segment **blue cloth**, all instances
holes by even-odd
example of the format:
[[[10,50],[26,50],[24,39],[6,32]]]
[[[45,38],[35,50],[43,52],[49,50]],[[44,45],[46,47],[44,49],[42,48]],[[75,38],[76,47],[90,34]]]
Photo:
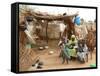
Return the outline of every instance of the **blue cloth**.
[[[79,16],[76,16],[74,20],[74,23],[78,25],[80,25],[81,21]]]
[[[67,47],[65,47],[63,51],[64,55],[69,59],[70,59],[70,51],[68,50],[71,50]]]

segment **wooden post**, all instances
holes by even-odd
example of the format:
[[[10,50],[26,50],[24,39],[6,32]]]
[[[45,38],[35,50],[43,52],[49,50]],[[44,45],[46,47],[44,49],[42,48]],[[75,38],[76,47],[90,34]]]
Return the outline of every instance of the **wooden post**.
[[[48,21],[46,21],[46,41],[48,45]]]

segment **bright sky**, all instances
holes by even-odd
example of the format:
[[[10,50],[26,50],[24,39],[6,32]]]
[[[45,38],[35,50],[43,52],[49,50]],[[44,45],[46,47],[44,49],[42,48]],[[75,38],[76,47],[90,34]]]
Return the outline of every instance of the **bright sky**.
[[[33,9],[35,8],[35,11],[46,12],[49,14],[55,14],[53,15],[62,14],[66,12],[68,15],[75,14],[77,12],[79,12],[79,16],[87,21],[89,20],[94,21],[96,18],[96,10],[95,9],[81,8],[65,7],[59,7],[45,6],[39,6],[33,5],[29,5],[27,6]]]

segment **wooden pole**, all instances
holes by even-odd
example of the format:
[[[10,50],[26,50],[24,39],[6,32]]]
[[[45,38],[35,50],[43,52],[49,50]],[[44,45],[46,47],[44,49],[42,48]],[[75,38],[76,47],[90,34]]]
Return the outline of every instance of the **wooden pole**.
[[[48,21],[46,21],[46,41],[48,45]]]

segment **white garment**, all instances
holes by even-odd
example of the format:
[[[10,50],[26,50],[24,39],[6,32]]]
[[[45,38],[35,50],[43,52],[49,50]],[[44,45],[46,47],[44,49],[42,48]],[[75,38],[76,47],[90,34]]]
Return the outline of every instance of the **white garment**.
[[[32,21],[31,23],[28,23],[26,20],[27,29],[23,32],[25,32],[30,42],[31,43],[36,44],[35,40],[33,36],[34,29],[33,31],[33,27],[34,28]]]
[[[86,53],[84,54],[88,54],[88,48],[86,44],[85,45],[83,49],[83,51]]]
[[[31,43],[36,44],[35,40],[34,39],[30,34],[28,30],[23,31],[25,32],[30,42]]]
[[[32,35],[34,30],[33,29],[34,27],[32,22],[30,23],[26,22],[28,33],[29,31],[30,35]]]
[[[84,52],[78,52],[77,55],[80,59],[82,62],[83,58],[85,61],[86,55]]]
[[[88,55],[88,47],[86,45],[86,43],[83,49],[83,52],[78,52],[77,55],[81,60],[84,59],[85,61],[86,57],[87,53]]]

